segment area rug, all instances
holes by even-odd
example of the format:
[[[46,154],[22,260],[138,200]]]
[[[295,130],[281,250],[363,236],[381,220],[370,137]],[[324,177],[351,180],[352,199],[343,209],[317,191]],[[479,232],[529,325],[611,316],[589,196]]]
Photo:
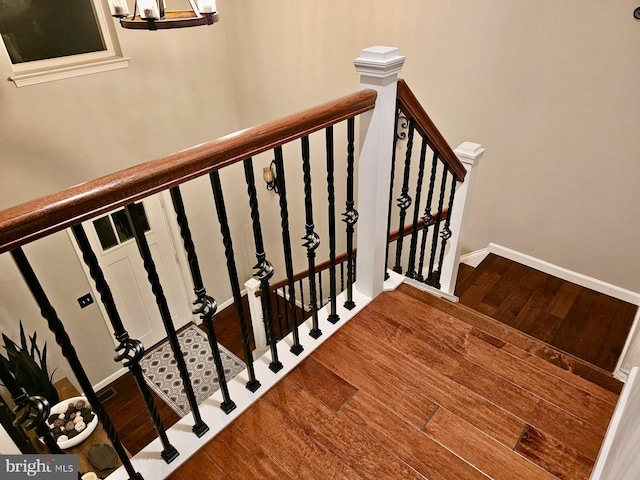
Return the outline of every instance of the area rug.
[[[182,383],[169,341],[167,339],[145,353],[140,363],[146,382],[168,405],[182,417],[191,410]],[[178,336],[198,405],[219,389],[219,384],[212,353],[206,333],[199,329],[194,323],[179,331]],[[245,368],[245,364],[222,345],[218,344],[225,373],[225,378],[229,381]]]

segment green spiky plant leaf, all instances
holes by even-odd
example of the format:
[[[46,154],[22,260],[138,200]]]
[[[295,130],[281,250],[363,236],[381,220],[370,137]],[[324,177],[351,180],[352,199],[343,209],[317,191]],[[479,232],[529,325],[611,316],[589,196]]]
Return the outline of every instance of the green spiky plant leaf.
[[[36,333],[27,340],[22,323],[20,322],[20,346],[3,333],[2,336],[7,357],[0,355],[0,361],[14,376],[19,385],[26,391],[29,396],[41,396],[47,399],[52,407],[59,402],[59,396],[53,384],[53,372],[49,376],[46,360],[47,347],[45,342],[41,350],[38,346]]]

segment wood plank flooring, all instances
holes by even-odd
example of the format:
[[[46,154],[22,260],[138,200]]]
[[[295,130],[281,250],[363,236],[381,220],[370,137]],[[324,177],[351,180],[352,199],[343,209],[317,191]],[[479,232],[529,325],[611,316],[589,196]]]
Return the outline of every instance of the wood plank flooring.
[[[510,341],[510,329],[490,328],[466,321],[467,308],[450,303],[451,311],[444,311],[405,285],[394,292],[383,293],[328,340],[169,478],[175,480],[198,478],[213,479],[426,479],[435,480],[588,479],[617,399],[616,394],[543,360]],[[463,318],[456,318],[455,311],[460,310]],[[498,323],[484,317],[486,324]]]
[[[637,307],[631,304],[557,278],[504,258],[491,254],[474,270],[469,272],[469,267],[464,267],[456,291],[460,303],[480,312],[607,372],[613,372],[632,324]]]

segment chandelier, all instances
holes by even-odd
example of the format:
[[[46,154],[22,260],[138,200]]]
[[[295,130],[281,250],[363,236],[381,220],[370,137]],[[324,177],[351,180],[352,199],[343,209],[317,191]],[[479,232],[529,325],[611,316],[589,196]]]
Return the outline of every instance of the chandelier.
[[[131,16],[126,0],[108,0],[112,16],[119,19],[122,27],[130,29],[143,29],[152,30],[187,27],[205,25],[211,25],[220,20],[216,7],[215,0],[183,0],[182,10],[165,10],[165,0],[135,0],[134,12]],[[188,5],[191,9],[183,9]]]

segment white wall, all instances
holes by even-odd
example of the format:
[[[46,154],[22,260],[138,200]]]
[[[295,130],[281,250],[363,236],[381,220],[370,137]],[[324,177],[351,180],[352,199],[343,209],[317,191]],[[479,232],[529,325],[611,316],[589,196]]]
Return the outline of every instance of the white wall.
[[[352,70],[352,61],[363,47],[376,44],[397,46],[407,58],[402,74],[448,140],[454,146],[466,140],[481,142],[489,152],[480,165],[463,244],[463,253],[484,248],[491,241],[635,292],[640,291],[640,256],[637,252],[640,229],[640,205],[636,179],[640,178],[639,152],[640,98],[640,25],[631,15],[638,2],[597,0],[453,0],[445,2],[433,0],[268,1],[236,0],[227,6],[233,14],[229,32],[232,70],[240,92],[248,92],[238,98],[240,124],[248,125],[356,90],[358,81]]]

